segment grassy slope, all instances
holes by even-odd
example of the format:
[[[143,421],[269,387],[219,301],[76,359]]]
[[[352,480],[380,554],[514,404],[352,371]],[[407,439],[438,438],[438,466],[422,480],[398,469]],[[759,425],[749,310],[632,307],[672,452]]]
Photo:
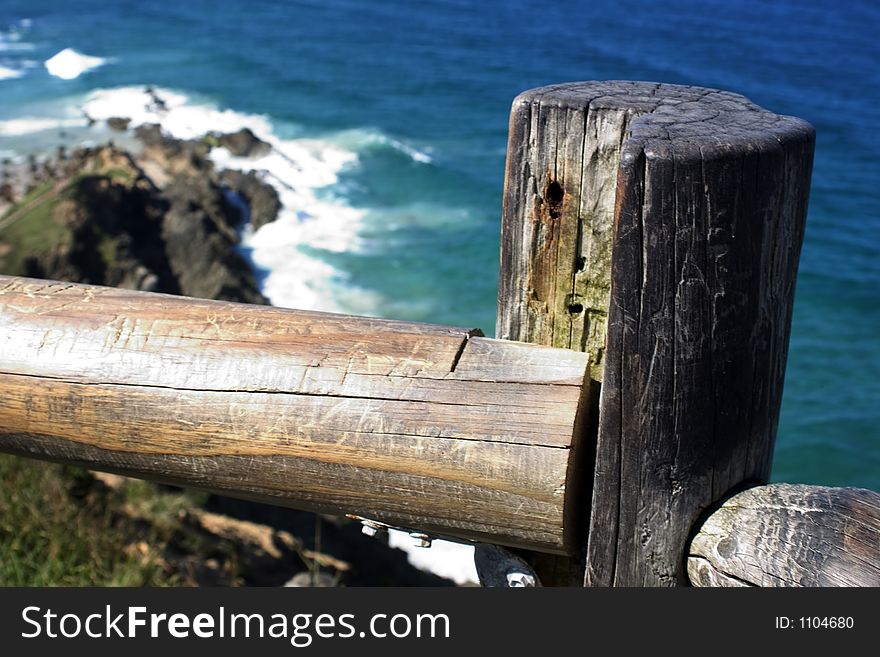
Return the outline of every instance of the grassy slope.
[[[81,469],[32,461],[10,456],[0,456],[0,585],[9,586],[113,586],[174,585],[180,580],[167,571],[155,550],[141,548],[142,544],[152,544],[161,538],[155,530],[145,538],[141,527],[116,511],[119,501],[97,488],[89,474]]]
[[[60,201],[70,193],[68,187],[60,194],[53,189],[53,184],[47,182],[37,187],[6,213],[0,222],[0,239],[4,244],[4,249],[0,253],[0,271],[12,275],[24,275],[24,260],[29,255],[47,251],[55,245],[68,242],[70,238],[70,230],[55,220],[55,209]]]

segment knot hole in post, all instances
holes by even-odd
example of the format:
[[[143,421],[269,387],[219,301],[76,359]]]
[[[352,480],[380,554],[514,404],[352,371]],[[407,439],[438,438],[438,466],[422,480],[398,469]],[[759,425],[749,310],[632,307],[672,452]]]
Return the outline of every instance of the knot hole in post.
[[[547,204],[547,209],[549,217],[554,220],[558,219],[561,215],[562,205],[564,198],[564,191],[561,185],[557,181],[553,180],[548,183],[545,191],[544,198]]]

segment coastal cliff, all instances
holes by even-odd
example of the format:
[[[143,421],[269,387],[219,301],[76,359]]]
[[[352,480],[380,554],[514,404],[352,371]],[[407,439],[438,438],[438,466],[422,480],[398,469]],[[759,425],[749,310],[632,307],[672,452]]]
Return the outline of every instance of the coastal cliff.
[[[278,210],[277,193],[252,173],[217,171],[209,158],[211,141],[182,141],[163,135],[158,125],[140,127],[135,133],[142,147],[136,154],[109,144],[93,148],[79,148],[68,155],[63,152],[40,167],[20,172],[18,187],[26,190],[0,218],[0,270],[11,274],[251,303],[268,303],[259,290],[253,270],[237,250],[239,224],[249,219],[251,203],[256,209],[261,224],[274,220]]]

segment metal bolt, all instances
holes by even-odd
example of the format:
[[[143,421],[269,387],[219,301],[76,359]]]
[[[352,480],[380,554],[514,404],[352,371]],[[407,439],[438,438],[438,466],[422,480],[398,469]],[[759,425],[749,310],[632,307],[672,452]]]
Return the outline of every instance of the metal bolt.
[[[362,527],[362,533],[367,536],[372,537],[377,536],[380,532],[385,531],[386,527],[381,523],[366,519],[361,519]]]
[[[512,588],[527,587],[536,587],[536,581],[535,577],[527,573],[519,572],[513,572],[506,575],[508,586]]]
[[[424,548],[430,548],[432,543],[432,539],[430,535],[424,533],[414,532],[409,534],[415,541],[416,546]]]

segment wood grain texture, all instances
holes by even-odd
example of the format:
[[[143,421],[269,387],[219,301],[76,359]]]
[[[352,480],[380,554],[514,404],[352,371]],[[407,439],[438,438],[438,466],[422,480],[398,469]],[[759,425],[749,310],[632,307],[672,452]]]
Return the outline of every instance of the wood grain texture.
[[[542,103],[543,89],[524,93],[514,101],[511,114],[501,239],[501,269],[495,334],[500,338],[572,349],[588,353],[591,363],[591,426],[585,426],[586,433],[593,436],[578,468],[583,471],[586,486],[576,494],[588,499],[598,410],[598,385],[602,378],[610,281],[611,234],[619,152],[631,113],[625,109],[573,104]],[[571,560],[536,554],[527,556],[546,586],[582,585],[584,567],[582,554]]]
[[[773,484],[751,488],[730,497],[702,522],[690,543],[687,566],[690,581],[696,586],[780,586],[785,587],[880,586],[880,494],[861,489],[782,484]]]
[[[578,537],[571,527],[576,500],[567,496],[577,448],[587,359],[584,354],[484,338],[472,330],[247,305],[0,276],[0,450],[177,483],[300,508],[376,518],[392,524],[557,553],[571,552]]]
[[[511,116],[502,225],[501,262],[496,337],[586,351],[590,355],[593,378],[601,382],[610,286],[611,237],[620,150],[633,110],[599,103],[561,103],[554,97],[545,101],[544,96],[566,85],[527,91],[514,101]]]
[[[601,586],[672,586],[686,583],[683,557],[689,531],[701,512],[743,481],[766,481],[773,449],[786,359],[796,272],[806,213],[814,143],[814,129],[799,119],[772,114],[735,94],[703,88],[635,82],[583,82],[544,87],[521,94],[513,104],[505,188],[497,337],[585,350],[591,356],[593,388],[591,415],[599,420],[583,452],[596,445],[594,478],[583,493],[591,498],[585,584]]]

